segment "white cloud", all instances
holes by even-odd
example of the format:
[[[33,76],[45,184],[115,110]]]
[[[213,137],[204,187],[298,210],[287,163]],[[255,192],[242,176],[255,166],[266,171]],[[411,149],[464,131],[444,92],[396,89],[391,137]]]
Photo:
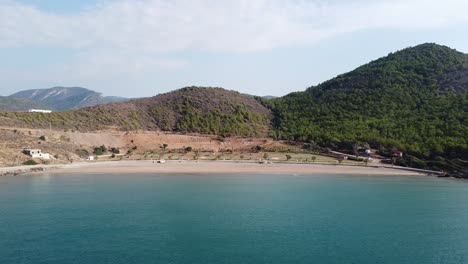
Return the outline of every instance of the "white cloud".
[[[312,44],[341,34],[370,29],[393,29],[407,31],[439,28],[468,22],[465,12],[468,8],[468,0],[329,0],[181,0],[106,0],[77,13],[67,14],[49,13],[34,7],[10,0],[0,0],[0,48],[20,47],[33,48],[41,47],[70,49],[74,54],[61,65],[53,65],[46,69],[31,70],[38,79],[46,75],[53,77],[59,75],[73,75],[73,79],[84,79],[101,78],[122,75],[140,75],[162,70],[173,70],[183,67],[190,62],[173,57],[177,52],[192,51],[253,52],[291,46]]]
[[[429,1],[415,0],[348,1],[328,3],[321,1],[291,0],[246,0],[228,1],[206,0],[122,0],[107,2],[91,7],[80,13],[60,15],[43,12],[35,8],[10,1],[0,2],[0,46],[6,47],[17,46],[45,46],[89,49],[100,48],[133,50],[162,53],[192,49],[205,50],[238,51],[242,52],[268,49],[300,43],[312,43],[343,32],[351,32],[371,28],[387,28],[407,30],[438,27],[460,22],[468,22],[464,10],[468,10],[468,2],[464,0]]]

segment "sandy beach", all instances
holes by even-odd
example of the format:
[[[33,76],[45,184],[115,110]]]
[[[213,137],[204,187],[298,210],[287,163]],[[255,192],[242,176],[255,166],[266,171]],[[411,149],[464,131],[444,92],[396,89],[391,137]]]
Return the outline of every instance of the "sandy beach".
[[[44,173],[55,174],[80,173],[93,174],[132,173],[173,173],[184,174],[201,173],[205,174],[216,173],[234,173],[265,174],[282,174],[286,173],[301,174],[350,174],[373,175],[427,175],[422,173],[394,168],[374,167],[336,165],[283,163],[264,164],[249,162],[223,161],[167,161],[163,164],[151,161],[114,161],[110,162],[100,162],[78,163],[63,165],[39,166],[23,172],[38,174]],[[0,168],[0,172],[8,170],[26,170],[26,167],[14,167],[10,168]]]

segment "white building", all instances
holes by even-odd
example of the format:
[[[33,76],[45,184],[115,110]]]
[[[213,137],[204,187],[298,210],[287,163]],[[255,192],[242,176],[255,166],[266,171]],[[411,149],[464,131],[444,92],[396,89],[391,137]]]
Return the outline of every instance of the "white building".
[[[88,156],[87,160],[90,161],[94,161],[95,160],[94,156]]]
[[[29,112],[34,113],[52,113],[52,111],[50,110],[32,109],[30,109]]]
[[[47,160],[50,159],[50,154],[46,153],[42,153],[40,149],[26,149],[22,152],[24,152],[24,154],[31,156],[34,160],[34,158],[43,159]]]

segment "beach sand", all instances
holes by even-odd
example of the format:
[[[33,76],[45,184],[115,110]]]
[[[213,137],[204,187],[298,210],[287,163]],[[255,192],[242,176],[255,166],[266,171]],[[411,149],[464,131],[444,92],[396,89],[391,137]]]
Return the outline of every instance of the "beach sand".
[[[350,174],[373,175],[426,175],[416,172],[398,169],[367,166],[369,167],[359,166],[331,165],[317,164],[300,164],[282,163],[264,164],[249,162],[223,161],[167,161],[163,164],[151,161],[115,161],[111,162],[79,163],[59,166],[49,170],[47,169],[47,173],[58,174],[74,173],[99,174],[128,173],[169,173],[188,174],[201,173],[205,174],[216,173],[228,173],[271,174],[283,174],[287,173],[300,174]]]

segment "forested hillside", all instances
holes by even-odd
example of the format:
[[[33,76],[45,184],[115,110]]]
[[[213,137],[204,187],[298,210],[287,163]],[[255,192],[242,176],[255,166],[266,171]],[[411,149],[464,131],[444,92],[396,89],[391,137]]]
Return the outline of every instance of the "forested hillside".
[[[0,113],[0,122],[6,125],[21,127],[48,128],[50,123],[55,129],[71,129],[81,131],[86,131],[106,129],[135,130],[158,130],[189,133],[193,132],[222,135],[257,136],[266,136],[270,128],[271,112],[254,98],[239,93],[218,88],[188,87],[176,91],[149,98],[133,100],[127,102],[102,105],[71,111],[57,112],[49,114],[27,113]]]
[[[447,167],[463,169],[468,156],[468,56],[446,47],[433,44],[425,44],[400,51],[370,63],[303,92],[292,93],[284,97],[265,101],[274,111],[272,135],[277,138],[284,138],[310,142],[325,147],[340,149],[351,149],[355,143],[368,143],[372,148],[380,149],[382,153],[388,153],[392,150],[404,150],[407,154],[400,164],[418,167],[429,167],[442,169]]]

